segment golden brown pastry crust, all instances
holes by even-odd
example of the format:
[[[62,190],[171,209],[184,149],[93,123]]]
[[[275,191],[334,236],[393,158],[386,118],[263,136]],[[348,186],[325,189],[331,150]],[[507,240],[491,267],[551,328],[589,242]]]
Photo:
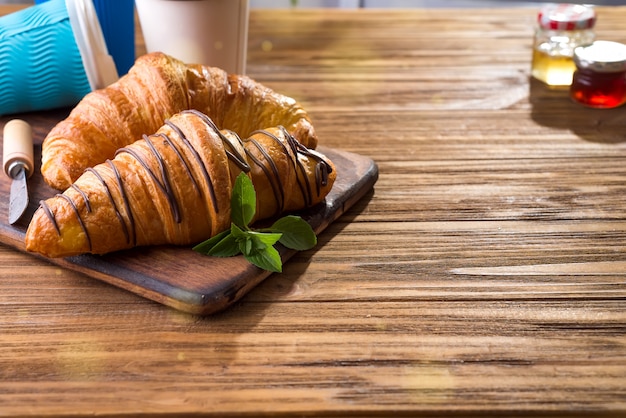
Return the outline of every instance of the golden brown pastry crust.
[[[198,243],[230,227],[230,198],[235,178],[244,170],[252,180],[257,194],[256,219],[268,218],[283,212],[302,209],[322,202],[334,183],[336,172],[331,162],[320,154],[301,145],[282,127],[255,132],[243,142],[233,131],[219,130],[207,116],[192,110],[174,115],[155,133],[117,151],[115,158],[88,169],[65,192],[43,202],[34,215],[26,234],[26,249],[51,257],[62,257],[86,253],[101,254],[146,245],[170,244],[183,245]]]
[[[107,88],[88,93],[72,111],[68,117],[53,128],[43,142],[41,171],[46,182],[55,189],[64,190],[78,178],[87,167],[91,167],[113,157],[116,150],[137,141],[145,133],[155,132],[168,117],[187,109],[196,109],[208,115],[220,129],[228,129],[236,132],[243,137],[248,137],[253,131],[282,125],[296,139],[309,148],[316,148],[317,140],[311,121],[305,110],[293,99],[277,93],[245,76],[229,74],[218,68],[199,65],[188,65],[170,56],[158,52],[140,56],[128,74]]]

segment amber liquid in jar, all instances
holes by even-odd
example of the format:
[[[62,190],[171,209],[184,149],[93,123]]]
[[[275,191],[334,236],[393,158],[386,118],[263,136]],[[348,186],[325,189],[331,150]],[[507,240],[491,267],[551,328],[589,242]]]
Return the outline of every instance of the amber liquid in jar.
[[[552,55],[540,49],[535,49],[533,52],[532,63],[532,76],[537,79],[542,81],[548,85],[553,86],[569,86],[572,81],[572,76],[576,67],[571,57],[560,55]]]
[[[577,68],[575,72],[570,90],[570,95],[573,100],[587,106],[597,108],[614,108],[626,103],[626,44],[609,41],[597,41],[588,46],[576,48],[574,55],[574,62]]]
[[[596,108],[614,108],[626,103],[626,72],[601,73],[588,70],[577,70],[570,90],[572,99],[582,104]]]
[[[573,59],[574,49],[582,45],[587,45],[593,42],[595,38],[594,28],[596,15],[592,6],[572,4],[549,4],[543,6],[538,15],[536,28],[533,43],[533,49],[531,75],[536,79],[551,87],[566,87],[571,85],[573,74],[576,69]]]

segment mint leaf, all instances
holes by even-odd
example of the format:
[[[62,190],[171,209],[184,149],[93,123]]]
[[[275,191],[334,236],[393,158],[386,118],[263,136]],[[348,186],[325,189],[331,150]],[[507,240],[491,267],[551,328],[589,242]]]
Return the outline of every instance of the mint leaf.
[[[240,252],[245,256],[251,254],[253,247],[254,242],[251,236],[251,231],[240,229],[235,223],[231,223],[231,233],[238,247]]]
[[[248,236],[248,231],[246,231],[233,222],[232,224],[231,222],[231,228],[230,233],[238,240],[243,240],[247,238]]]
[[[223,257],[232,256],[242,253],[247,260],[258,267],[273,272],[282,272],[282,261],[279,253],[274,246],[278,242],[291,249],[298,250],[306,250],[312,248],[317,242],[317,237],[309,224],[300,217],[290,215],[277,220],[270,228],[255,231],[248,226],[254,218],[256,207],[256,194],[253,183],[246,174],[242,173],[236,178],[231,197],[231,228],[195,246],[193,250],[203,254]]]
[[[220,257],[228,257],[233,256],[239,254],[239,248],[236,240],[230,232],[225,231],[229,233],[208,251],[208,255]]]
[[[240,230],[235,233],[236,237],[234,238],[237,242],[241,252],[246,256],[248,256],[265,251],[273,247],[273,246],[280,238],[282,234],[266,233],[251,231],[244,231]]]
[[[203,242],[198,244],[192,248],[195,251],[202,254],[207,255],[211,249],[225,237],[231,233],[229,229],[222,232]]]
[[[309,224],[300,217],[291,215],[288,215],[276,221],[269,229],[273,232],[279,232],[283,234],[279,241],[283,245],[288,248],[301,251],[303,250],[307,250],[315,246],[317,242],[317,238],[315,233]]]
[[[253,239],[254,243],[254,249],[261,250],[272,246],[281,239],[282,233],[269,233],[253,231],[249,231],[248,234]]]
[[[242,172],[236,179],[235,184],[233,187],[231,198],[231,218],[232,222],[242,229],[246,229],[254,217],[256,209],[256,193],[252,182],[248,176]]]
[[[258,267],[268,271],[277,272],[282,272],[282,262],[279,253],[274,247],[270,246],[261,251],[252,252],[252,253],[248,255],[244,255],[247,260]]]

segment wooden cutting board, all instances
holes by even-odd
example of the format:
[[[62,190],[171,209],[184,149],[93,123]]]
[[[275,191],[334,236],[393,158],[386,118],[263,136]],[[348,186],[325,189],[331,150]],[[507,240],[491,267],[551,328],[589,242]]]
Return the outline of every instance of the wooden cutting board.
[[[185,312],[204,315],[225,309],[271,274],[249,263],[241,256],[226,258],[207,257],[192,251],[190,247],[158,246],[138,248],[100,256],[84,255],[61,259],[48,259],[54,264],[77,271]],[[378,167],[374,161],[364,156],[331,148],[319,147],[319,151],[327,155],[336,165],[338,175],[334,187],[324,203],[299,213],[312,226],[318,235],[372,188],[378,177]],[[21,220],[15,225],[9,225],[7,218],[9,201],[10,179],[0,173],[0,242],[25,252],[24,237],[28,223],[41,200],[52,196],[58,192],[46,185],[40,173],[41,143],[48,127],[46,123],[40,126],[36,117],[33,123],[35,148],[36,172],[28,181],[30,201],[27,211]],[[280,247],[281,257],[285,263],[295,252]]]

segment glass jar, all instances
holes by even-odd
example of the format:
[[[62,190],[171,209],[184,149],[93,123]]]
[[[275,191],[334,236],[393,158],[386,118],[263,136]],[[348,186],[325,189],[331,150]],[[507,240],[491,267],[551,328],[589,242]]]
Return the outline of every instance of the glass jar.
[[[571,85],[573,74],[576,68],[573,59],[574,49],[579,46],[590,45],[595,39],[594,27],[596,20],[596,14],[593,7],[588,5],[568,4],[548,4],[540,10],[537,20],[537,27],[534,39],[531,74],[535,78],[550,86],[567,86]]]
[[[614,108],[626,103],[626,45],[617,42],[605,41],[597,41],[588,46],[575,48],[574,61],[577,68],[574,74],[572,84],[570,88],[570,95],[574,101],[595,108]]]

